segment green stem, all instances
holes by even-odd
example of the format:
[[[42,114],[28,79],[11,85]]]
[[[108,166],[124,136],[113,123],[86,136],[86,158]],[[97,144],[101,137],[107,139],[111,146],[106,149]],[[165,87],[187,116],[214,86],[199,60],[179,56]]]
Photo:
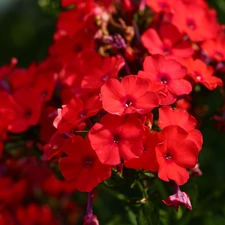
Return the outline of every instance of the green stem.
[[[116,191],[112,189],[107,187],[108,186],[102,185],[101,184],[100,189],[107,194],[112,196],[117,199],[121,201],[128,202],[129,202],[129,199],[124,195],[120,193],[119,193]]]

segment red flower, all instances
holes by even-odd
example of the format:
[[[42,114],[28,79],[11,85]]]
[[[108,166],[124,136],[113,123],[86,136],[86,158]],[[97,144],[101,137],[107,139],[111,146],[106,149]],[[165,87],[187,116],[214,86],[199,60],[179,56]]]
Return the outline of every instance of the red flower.
[[[65,133],[61,134],[58,132],[57,132],[53,134],[48,144],[44,145],[43,148],[44,154],[43,159],[45,160],[49,160],[53,158],[57,161],[57,160],[61,159],[60,158],[63,154],[63,149],[65,141],[70,137],[70,135]]]
[[[71,37],[67,35],[62,31],[55,34],[55,41],[53,45],[49,47],[49,52],[51,56],[56,57],[57,57],[62,64],[65,65],[69,62],[75,59],[73,58],[82,51],[86,49],[94,49],[94,38],[92,33],[87,31],[86,29],[77,30],[73,37]]]
[[[161,98],[160,101],[161,100],[160,104],[170,104],[176,101],[176,97],[181,95],[188,94],[191,92],[192,88],[191,84],[186,80],[184,78],[186,75],[186,68],[176,61],[177,60],[163,58],[165,57],[161,55],[154,55],[145,58],[143,66],[144,67],[144,71],[139,71],[138,76],[147,79],[151,82],[152,82],[152,86],[156,85],[161,87],[165,90],[160,91],[162,92],[168,97],[165,99]]]
[[[214,71],[213,67],[209,66],[208,66],[202,61],[198,59],[194,60],[196,61],[190,60],[188,63],[188,73],[198,84],[198,82],[203,84],[204,86],[210,90],[212,90],[216,88],[218,86],[222,86],[223,84],[222,80],[219,78],[215,76],[213,76]]]
[[[79,2],[78,0],[62,0],[61,3],[62,7],[67,7],[71,5]]]
[[[102,59],[92,66],[90,69],[92,71],[91,74],[88,70],[88,72],[84,77],[82,81],[82,88],[90,88],[94,89],[99,88],[111,78],[115,78],[117,76],[118,72],[125,64],[125,63],[122,57],[118,56],[116,57],[106,57]]]
[[[147,0],[146,3],[147,5],[155,11],[157,12],[164,11],[168,12],[171,11],[171,8],[172,10],[176,2],[176,0]]]
[[[162,200],[164,204],[165,203],[168,206],[173,206],[176,210],[177,211],[178,211],[178,207],[181,205],[182,205],[190,210],[192,210],[192,207],[189,196],[184,192],[181,192],[181,191],[178,185],[175,182],[175,194],[170,196],[169,196],[167,200]]]
[[[145,31],[141,38],[144,46],[148,49],[149,53],[154,54],[162,54],[164,55],[178,57],[183,58],[190,57],[194,52],[191,42],[187,40],[185,41],[182,40],[183,36],[174,25],[168,23],[164,23],[160,26],[159,30],[159,34],[155,29],[151,28]]]
[[[11,65],[4,65],[1,67],[0,68],[0,78],[2,84],[3,79],[8,78],[9,76],[9,74],[11,74],[15,67],[18,62],[16,58],[12,58],[10,64]]]
[[[107,179],[111,176],[111,166],[103,165],[99,160],[95,152],[91,147],[88,139],[86,137],[85,141],[82,137],[73,135],[72,138],[67,140],[64,146],[64,151],[69,156],[63,157],[59,163],[60,169],[62,173],[66,180],[70,181],[73,186],[78,190],[84,192],[89,192],[96,186],[101,182]]]
[[[79,7],[79,10],[76,8],[72,10],[66,11],[61,12],[58,17],[57,28],[58,28],[57,31],[63,31],[69,36],[74,36],[75,33],[79,30],[83,28],[84,28],[86,22],[88,17],[87,13],[83,8]]]
[[[195,118],[187,113],[185,110],[177,108],[173,109],[173,108],[169,106],[164,106],[166,107],[161,107],[159,110],[159,117],[158,124],[161,129],[163,129],[168,126],[173,125],[179,126],[189,133],[187,139],[193,141],[196,145],[197,146],[199,151],[202,149],[203,139],[201,132],[199,130],[195,129],[197,122]]]
[[[179,126],[188,132],[189,131],[193,130],[196,127],[197,123],[196,119],[193,116],[189,115],[187,111],[182,109],[177,108],[173,108],[170,106],[166,106],[159,108],[159,113],[158,126],[162,129],[163,129],[168,126],[173,125]]]
[[[136,76],[131,75],[123,78],[121,83],[116,79],[109,80],[106,84],[102,86],[101,91],[101,95],[103,107],[108,113],[119,115],[132,113],[136,112],[141,114],[145,114],[149,112],[154,108],[158,106],[159,102],[158,97],[155,93],[148,91],[149,87],[149,83],[146,80]]]
[[[181,2],[183,1],[178,1],[176,5],[175,12],[172,19],[172,23],[181,31],[179,32],[185,32],[189,36],[192,41],[202,41],[206,39],[213,38],[215,37],[218,31],[219,27],[218,23],[216,20],[216,16],[214,12],[207,9],[206,8],[196,4],[185,4]]]
[[[163,129],[161,133],[163,136],[165,141],[162,143],[156,146],[156,157],[159,164],[159,169],[158,174],[159,178],[165,181],[174,180],[178,185],[182,185],[188,181],[189,177],[189,173],[185,168],[189,169],[194,168],[197,162],[199,150],[194,142],[188,139],[188,134],[185,130],[180,127],[176,126],[168,126]]]
[[[12,96],[2,91],[0,91],[0,107],[1,105],[0,112],[0,139],[2,139],[1,135],[9,129],[10,129],[10,125],[12,124],[16,117],[15,104],[16,106],[16,104],[13,99]]]
[[[141,138],[143,134],[143,126],[139,120],[135,116],[131,116],[125,120],[125,117],[121,117],[114,115],[106,114],[101,120],[101,124],[97,123],[93,126],[89,132],[89,137],[91,144],[97,155],[100,161],[105,164],[112,165],[116,165],[120,163],[122,158],[125,160],[129,160],[137,157],[141,155],[142,151],[142,145]]]
[[[33,62],[29,67],[28,69],[16,68],[8,75],[8,79],[10,86],[10,88],[13,90],[11,91],[15,91],[22,88],[27,88],[32,82],[33,81],[36,70],[36,66]]]
[[[21,224],[26,225],[34,224],[47,225],[57,225],[57,223],[53,216],[53,215],[50,208],[46,205],[40,206],[33,203],[32,203],[26,207],[21,206],[18,208],[16,213],[17,219]]]
[[[26,88],[28,89],[20,89],[13,94],[13,97],[14,101],[18,104],[15,105],[16,119],[11,123],[10,130],[11,132],[16,133],[24,132],[25,131],[31,126],[37,125],[40,116],[41,110],[41,102],[40,98],[35,91],[34,91],[30,88]]]
[[[26,179],[22,179],[18,181],[13,181],[13,178],[11,177],[5,176],[1,176],[0,181],[0,209],[3,210],[1,209],[7,206],[7,205],[10,206],[14,205],[15,206],[19,204],[20,205],[22,201],[22,200],[27,193],[28,191],[27,186],[28,188]]]
[[[145,130],[145,135],[143,139],[142,138],[143,144],[143,151],[142,155],[138,158],[134,158],[124,163],[127,168],[139,169],[143,169],[155,172],[157,171],[159,167],[158,163],[156,159],[156,154],[155,149],[156,145],[162,142],[163,142],[163,140],[159,134],[160,133],[154,132],[150,133],[149,129],[147,127]]]
[[[53,122],[55,118],[57,115],[57,109],[54,107],[50,106],[46,106],[42,108],[42,112],[39,120],[40,130],[40,137],[43,141],[47,142],[51,139],[52,135],[56,132],[56,128],[53,126]]]
[[[70,132],[73,129],[75,129],[83,123],[84,123],[84,120],[92,116],[96,115],[101,108],[101,102],[99,98],[99,96],[94,96],[90,98],[85,102],[84,102],[79,98],[75,97],[65,106],[63,108],[58,116],[54,121],[54,126],[58,129],[60,133],[66,132]],[[81,126],[84,128],[85,124]]]
[[[64,180],[60,180],[54,175],[52,175],[48,177],[41,185],[43,192],[51,196],[55,196],[57,197],[62,195],[66,193],[67,194],[71,194],[75,192],[75,187],[72,187],[70,183]]]
[[[215,60],[219,62],[224,61],[225,61],[225,35],[222,33],[221,35],[217,35],[219,36],[215,39],[209,39],[205,41],[201,44],[201,48],[205,51],[208,56]]]
[[[83,80],[84,76],[88,76],[89,73],[90,75],[90,71],[93,71],[102,66],[102,62],[105,62],[102,59],[101,55],[93,50],[84,50],[78,54],[62,71],[60,74],[60,80],[64,86],[65,84],[71,93],[71,96],[83,97],[86,96],[86,98],[89,94],[89,90],[86,90],[88,89],[82,87],[83,84],[85,87],[85,83]],[[96,82],[94,82],[94,88],[96,88],[96,83],[99,84],[99,80]],[[104,79],[104,71],[102,75],[103,81]],[[115,71],[112,65],[112,71],[109,72],[111,72]],[[64,103],[68,103],[68,98],[67,101],[63,101]],[[87,85],[87,87],[91,87],[91,85]],[[90,92],[94,92],[91,88]],[[71,98],[70,96],[69,101]],[[65,90],[64,88],[63,91]]]

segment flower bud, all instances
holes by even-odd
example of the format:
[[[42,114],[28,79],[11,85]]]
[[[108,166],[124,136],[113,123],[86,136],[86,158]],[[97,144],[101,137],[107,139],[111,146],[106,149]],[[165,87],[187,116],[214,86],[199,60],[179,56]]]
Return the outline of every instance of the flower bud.
[[[192,207],[189,196],[184,192],[182,192],[177,184],[175,182],[175,193],[174,195],[170,195],[167,200],[162,200],[164,204],[166,204],[168,206],[173,206],[176,210],[177,212],[179,207],[181,205],[182,205],[190,210],[192,210]]]
[[[191,177],[195,177],[202,176],[203,173],[202,172],[199,167],[199,166],[198,162],[195,167],[189,171],[189,173]]]
[[[99,223],[96,215],[92,214],[87,214],[89,215],[84,216],[84,220],[83,225],[99,225]]]

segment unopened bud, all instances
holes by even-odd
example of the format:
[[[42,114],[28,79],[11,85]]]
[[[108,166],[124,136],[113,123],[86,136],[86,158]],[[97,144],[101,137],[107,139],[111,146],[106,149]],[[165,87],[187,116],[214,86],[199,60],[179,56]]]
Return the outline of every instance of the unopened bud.
[[[192,207],[189,196],[184,192],[182,192],[177,184],[175,182],[175,193],[174,195],[170,195],[167,200],[162,200],[164,204],[166,204],[168,206],[173,206],[176,210],[177,212],[179,207],[181,205],[182,205],[190,210],[192,210]]]
[[[191,177],[195,177],[202,176],[202,172],[199,167],[199,166],[198,162],[195,167],[189,171]]]
[[[99,225],[99,223],[96,215],[92,214],[87,214],[89,215],[84,216],[84,220],[83,225]]]

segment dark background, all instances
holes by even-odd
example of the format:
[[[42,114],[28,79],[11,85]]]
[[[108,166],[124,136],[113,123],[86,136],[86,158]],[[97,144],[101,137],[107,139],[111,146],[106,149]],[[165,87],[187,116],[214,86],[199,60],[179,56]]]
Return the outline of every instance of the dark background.
[[[225,133],[216,130],[215,123],[212,119],[213,114],[219,113],[216,109],[220,107],[222,102],[219,90],[218,89],[212,92],[206,92],[198,105],[202,106],[206,105],[210,108],[202,118],[203,124],[201,128],[204,138],[204,146],[199,158],[200,165],[204,176],[190,180],[182,189],[189,193],[193,204],[193,211],[187,213],[183,220],[178,224],[191,224],[195,225],[199,224],[210,225],[225,225]],[[48,48],[51,44],[58,13],[60,9],[58,0],[0,0],[0,65],[8,64],[13,56],[19,59],[19,67],[27,67],[33,61],[38,62],[44,59],[47,55]],[[108,216],[113,212],[112,207],[118,215],[118,210],[123,210],[114,205],[118,204],[107,199],[103,203],[99,201],[96,208],[97,214],[100,213],[102,207],[105,207],[105,215]],[[209,2],[212,7],[217,9],[219,19],[220,23],[225,23],[225,0],[211,0]],[[99,217],[104,221],[104,214]],[[106,224],[117,224],[112,221]],[[170,212],[174,215],[174,210]],[[103,204],[110,204],[105,206]]]

